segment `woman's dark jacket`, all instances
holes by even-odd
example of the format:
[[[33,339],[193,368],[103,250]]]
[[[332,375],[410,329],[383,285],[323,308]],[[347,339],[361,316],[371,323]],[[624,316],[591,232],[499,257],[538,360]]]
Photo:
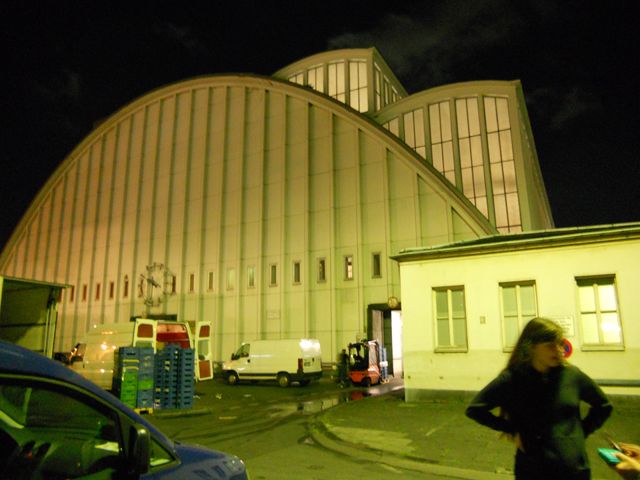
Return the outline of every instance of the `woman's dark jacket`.
[[[613,410],[607,397],[591,378],[574,366],[561,366],[552,368],[545,376],[530,366],[525,365],[518,368],[504,371],[476,396],[466,410],[466,415],[477,422],[498,431],[514,434],[519,433],[525,452],[518,451],[516,457],[516,471],[526,469],[527,465],[537,468],[570,475],[589,469],[589,463],[585,448],[585,438],[602,426]],[[580,400],[590,405],[589,412],[583,420],[580,415]],[[498,406],[507,416],[497,416],[490,412]]]

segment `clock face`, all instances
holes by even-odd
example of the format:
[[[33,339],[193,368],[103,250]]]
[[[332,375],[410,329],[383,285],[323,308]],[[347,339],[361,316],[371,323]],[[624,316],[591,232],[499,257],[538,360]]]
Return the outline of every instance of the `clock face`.
[[[167,268],[163,264],[155,263],[146,267],[146,271],[140,275],[139,292],[139,296],[144,299],[144,303],[149,306],[159,306],[169,294],[169,286],[170,274]]]

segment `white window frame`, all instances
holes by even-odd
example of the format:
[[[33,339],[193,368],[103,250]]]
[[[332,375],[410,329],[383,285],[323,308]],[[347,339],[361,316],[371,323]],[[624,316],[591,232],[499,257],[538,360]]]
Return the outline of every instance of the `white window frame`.
[[[443,287],[434,287],[432,290],[434,327],[434,333],[435,353],[464,353],[468,352],[468,328],[467,321],[466,296],[464,286],[447,286]],[[463,296],[464,317],[463,315],[465,330],[465,345],[459,345],[451,344],[454,340],[454,329],[453,327],[454,321],[452,305],[452,291],[461,291]],[[447,308],[449,335],[450,345],[439,345],[437,295],[438,292],[447,292]]]
[[[505,282],[499,284],[500,298],[500,308],[502,331],[503,351],[508,352],[514,351],[515,344],[507,344],[506,332],[507,330],[505,322],[504,289],[515,287],[517,307],[517,312],[518,332],[521,332],[528,321],[538,316],[538,307],[536,281],[527,281]],[[534,303],[535,311],[533,315],[524,315],[522,309],[521,286],[533,286]]]
[[[582,351],[608,350],[619,351],[624,349],[624,339],[618,292],[616,274],[604,275],[579,277],[575,277],[576,298],[580,321],[580,327],[582,346]],[[581,302],[579,289],[582,282],[590,282],[595,289],[601,285],[612,285],[614,290],[616,309],[603,311],[600,302],[600,297],[595,291],[594,294],[596,307],[595,311],[583,309]],[[620,342],[605,342],[603,339],[603,330],[602,325],[607,322],[603,322],[602,314],[616,312],[620,334]],[[586,313],[596,315],[598,325],[599,343],[586,343],[584,336],[584,323],[583,316]]]

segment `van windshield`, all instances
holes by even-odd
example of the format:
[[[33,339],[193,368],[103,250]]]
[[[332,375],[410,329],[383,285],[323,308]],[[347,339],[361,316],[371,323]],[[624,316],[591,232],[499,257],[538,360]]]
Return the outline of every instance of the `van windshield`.
[[[250,353],[250,344],[243,344],[238,350],[235,355],[237,358],[248,357]]]

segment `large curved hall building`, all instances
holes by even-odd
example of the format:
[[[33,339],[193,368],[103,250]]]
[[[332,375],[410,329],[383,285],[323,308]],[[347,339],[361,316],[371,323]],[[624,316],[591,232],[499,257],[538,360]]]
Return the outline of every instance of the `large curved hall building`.
[[[213,358],[223,361],[246,340],[297,337],[319,339],[327,362],[360,335],[381,336],[393,351],[392,336],[399,336],[401,299],[398,265],[390,257],[407,248],[439,245],[499,234],[553,229],[553,222],[538,162],[521,85],[518,81],[481,81],[448,85],[409,95],[375,48],[330,51],[301,60],[268,77],[249,74],[204,76],[175,83],[149,93],[122,108],[97,127],[64,160],[37,195],[0,256],[0,275],[69,284],[59,307],[55,350],[69,350],[93,324],[130,321],[133,316],[168,316],[193,322],[212,321]],[[397,352],[392,353],[397,370],[401,369]]]

